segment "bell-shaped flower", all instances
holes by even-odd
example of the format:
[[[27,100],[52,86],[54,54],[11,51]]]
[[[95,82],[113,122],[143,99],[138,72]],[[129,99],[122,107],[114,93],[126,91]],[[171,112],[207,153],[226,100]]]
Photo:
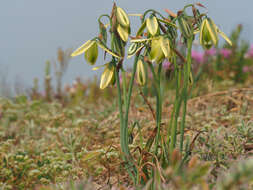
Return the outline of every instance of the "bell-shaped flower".
[[[122,40],[125,42],[127,42],[130,32],[130,22],[128,16],[124,10],[122,8],[118,7],[116,9],[116,16],[118,25],[117,26],[117,32]]]
[[[85,53],[85,57],[86,61],[92,65],[94,65],[97,59],[98,55],[98,46],[108,53],[117,58],[121,58],[122,57],[118,55],[108,48],[99,40],[89,40],[77,49],[71,54],[72,57],[77,56],[81,54]]]
[[[231,46],[232,44],[232,43],[228,37],[221,31],[219,29],[210,18],[205,18],[202,22],[200,29],[200,38],[199,36],[200,43],[205,49],[209,49],[213,46],[216,46],[217,48],[218,42],[218,34],[220,34]]]
[[[141,86],[144,85],[145,85],[146,81],[146,74],[144,65],[142,60],[140,58],[137,63],[136,74],[137,72],[137,81]]]
[[[127,28],[130,27],[130,22],[128,16],[124,10],[122,8],[118,7],[117,7],[116,11],[116,15],[118,23],[123,27]]]
[[[152,16],[146,20],[146,24],[148,32],[153,36],[157,34],[158,28],[158,22],[156,17],[154,16]]]
[[[113,84],[115,80],[115,68],[111,62],[109,62],[105,64],[100,66],[95,67],[91,70],[98,70],[100,68],[105,67],[103,72],[101,76],[100,84],[100,88],[102,89],[106,88],[109,84]]]
[[[164,58],[169,58],[171,54],[170,47],[170,43],[169,39],[162,36],[158,37],[160,38],[156,38],[151,41],[151,43],[150,58],[152,62],[161,63]]]

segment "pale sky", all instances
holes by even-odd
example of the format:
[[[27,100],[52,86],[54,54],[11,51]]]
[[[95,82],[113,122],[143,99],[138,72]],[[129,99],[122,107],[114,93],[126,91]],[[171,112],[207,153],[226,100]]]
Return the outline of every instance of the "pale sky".
[[[39,77],[41,83],[42,83],[44,72],[44,63],[48,60],[55,60],[58,47],[75,49],[83,43],[98,34],[98,28],[97,19],[101,14],[110,13],[113,1],[107,0],[6,0],[1,0],[0,5],[0,21],[1,25],[0,34],[0,73],[4,73],[8,72],[8,80],[12,83],[17,76],[28,85],[31,85],[33,77]],[[253,44],[253,0],[208,0],[204,1],[176,0],[157,0],[153,1],[149,0],[116,0],[117,5],[121,7],[128,13],[142,13],[147,9],[155,9],[167,15],[163,10],[167,8],[175,12],[183,7],[187,3],[200,2],[208,8],[209,15],[224,32],[229,35],[231,30],[239,23],[243,24],[244,28],[243,38]],[[87,78],[95,74],[91,67],[84,62],[83,55],[72,59],[63,82],[71,83],[77,76]],[[139,24],[139,19],[131,19],[131,23],[135,25]],[[103,64],[103,60],[99,58],[98,65]]]

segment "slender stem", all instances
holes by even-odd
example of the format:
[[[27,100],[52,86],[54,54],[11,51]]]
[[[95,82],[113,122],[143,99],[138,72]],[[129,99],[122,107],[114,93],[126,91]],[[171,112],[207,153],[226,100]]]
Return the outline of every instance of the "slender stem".
[[[180,110],[182,100],[181,96],[180,96],[176,98],[175,107],[175,113],[173,121],[172,132],[171,137],[170,148],[170,152],[172,152],[176,145],[177,137],[177,128],[178,118]]]
[[[101,22],[102,17],[107,17],[108,18],[110,22],[110,26],[112,26],[112,22],[111,18],[108,14],[104,14],[102,15],[98,18],[98,22]]]
[[[181,105],[182,100],[180,94],[180,89],[181,75],[181,71],[179,67],[177,73],[176,96],[173,110],[174,114],[172,119],[171,117],[171,123],[170,146],[170,153],[172,152],[175,147],[177,139],[177,126],[179,113]]]
[[[128,146],[128,142],[125,141],[126,137],[126,136],[128,133],[128,131],[125,131],[124,128],[124,118],[122,108],[122,103],[121,92],[119,76],[119,71],[116,71],[116,80],[118,95],[118,104],[120,116],[120,143],[123,154],[123,159],[126,163],[126,167],[129,175],[132,179],[134,181],[136,180],[135,175],[132,174],[131,170],[131,166],[129,160],[130,154]],[[114,63],[115,65],[116,68],[116,63]]]
[[[191,37],[191,38],[187,40],[187,64],[184,65],[184,84],[182,96],[184,101],[183,112],[183,114],[180,129],[180,150],[182,153],[183,149],[184,133],[185,124],[185,121],[187,109],[188,90],[189,76],[190,76],[191,68],[191,53],[193,37]]]
[[[126,119],[124,118],[122,106],[122,99],[120,83],[119,76],[119,71],[117,68],[116,62],[117,62],[113,56],[112,60],[116,74],[116,80],[118,96],[118,103],[120,118],[120,143],[123,154],[123,159],[126,163],[126,169],[129,175],[132,179],[135,184],[136,182],[136,170],[131,158],[131,156],[128,145],[128,129],[129,128],[125,127],[125,121]],[[114,52],[114,45],[113,43],[115,39],[115,37],[114,33],[112,33],[111,38],[112,38],[111,43],[111,48]],[[132,168],[134,168],[134,173],[132,172]],[[124,93],[124,97],[125,99],[125,95]],[[126,93],[125,91],[122,92]],[[128,115],[127,116],[128,118]]]
[[[164,18],[162,14],[153,9],[148,9],[150,10],[145,11],[142,18],[142,24],[144,22],[146,15],[150,12],[152,12],[159,15],[160,17],[164,19]]]
[[[126,101],[125,119],[124,126],[126,129],[124,130],[127,130],[128,126],[128,117],[130,104],[132,92],[133,85],[136,71],[137,66],[137,62],[139,58],[139,56],[136,56],[134,62],[134,64],[132,74],[129,85],[127,98]]]
[[[179,94],[179,90],[181,78],[181,73],[176,63],[176,57],[174,57],[173,60],[174,68],[176,69],[174,69],[176,81],[176,94],[174,103],[173,108],[171,115],[169,126],[168,137],[168,145],[171,140],[172,128],[174,126],[172,126],[174,118],[176,106],[177,98]]]
[[[122,139],[122,145],[124,145],[124,154],[128,155],[127,156],[127,163],[132,165],[130,167],[134,170],[132,170],[134,174],[132,175],[136,176],[137,174],[137,170],[133,163],[132,164],[132,160],[130,152],[128,145],[128,118],[129,110],[131,99],[133,85],[136,71],[137,66],[137,62],[139,58],[139,56],[138,54],[135,58],[134,63],[132,74],[129,85],[128,92],[126,99],[125,114],[123,125],[121,127]],[[137,179],[135,177],[135,184]]]
[[[161,128],[160,130],[161,120],[162,107],[161,90],[161,84],[160,86],[161,79],[161,75],[162,63],[160,63],[158,68],[157,81],[156,80],[157,84],[156,87],[157,87],[156,92],[156,121],[157,133],[156,138],[155,151],[155,155],[157,154],[158,150],[159,143],[161,138],[160,136],[160,132]]]
[[[122,106],[122,104],[121,91],[119,77],[119,71],[116,71],[116,82],[117,86],[118,100],[118,106],[120,117],[120,143],[122,148],[122,152],[124,153],[126,152],[125,149],[126,146],[122,136],[123,136],[123,126],[122,128],[124,119],[123,115]],[[116,65],[114,62],[115,66],[116,68]]]
[[[123,94],[124,100],[125,108],[126,110],[127,95],[126,82],[126,73],[122,68],[122,75],[123,89]]]

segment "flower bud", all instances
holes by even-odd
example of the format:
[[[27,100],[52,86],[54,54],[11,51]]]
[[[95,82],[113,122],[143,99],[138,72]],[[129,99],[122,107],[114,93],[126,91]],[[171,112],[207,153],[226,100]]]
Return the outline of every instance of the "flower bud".
[[[136,71],[137,75],[137,82],[141,85],[145,85],[146,81],[146,74],[145,70],[144,65],[141,59],[139,59],[137,63],[137,67]]]
[[[146,24],[148,32],[153,36],[157,33],[158,29],[158,22],[155,16],[152,16],[146,20]]]
[[[113,80],[114,74],[115,74],[115,70],[113,66],[114,65],[108,64],[107,64],[104,70],[104,71],[101,76],[100,87],[102,89],[106,88]]]
[[[182,34],[185,38],[190,38],[193,34],[193,32],[191,24],[188,22],[187,21],[183,16],[181,16],[178,18],[179,28]]]
[[[218,36],[217,27],[210,18],[207,18],[202,21],[202,22],[200,30],[200,44],[206,49],[210,49],[213,45],[216,46],[218,45]]]
[[[129,19],[127,15],[123,9],[119,7],[117,7],[116,11],[116,15],[118,23],[124,27],[127,28],[129,28],[130,24]]]

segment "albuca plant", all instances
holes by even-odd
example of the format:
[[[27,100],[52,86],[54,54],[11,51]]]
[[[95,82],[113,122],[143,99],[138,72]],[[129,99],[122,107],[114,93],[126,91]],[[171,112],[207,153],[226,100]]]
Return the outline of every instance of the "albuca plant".
[[[189,91],[193,82],[193,78],[191,70],[191,53],[193,41],[199,33],[199,40],[204,49],[208,49],[218,44],[218,33],[230,44],[232,43],[228,38],[214,23],[205,13],[201,14],[197,7],[205,7],[200,4],[190,4],[186,6],[176,14],[166,9],[168,16],[164,16],[160,13],[152,9],[145,11],[142,15],[136,14],[130,16],[139,16],[141,19],[141,24],[135,36],[130,36],[131,30],[129,16],[122,8],[118,7],[114,4],[112,10],[111,15],[101,15],[98,20],[100,32],[98,36],[88,41],[72,53],[72,57],[85,53],[85,59],[89,64],[94,65],[98,56],[98,47],[105,51],[104,57],[110,53],[110,61],[102,66],[95,67],[94,70],[104,66],[104,71],[101,77],[100,88],[103,89],[116,83],[118,95],[118,105],[120,121],[120,143],[125,167],[134,184],[144,184],[147,180],[152,179],[161,168],[167,168],[172,163],[171,158],[175,149],[179,149],[183,157],[181,162],[178,167],[178,173],[182,168],[182,164],[187,161],[190,151],[189,140],[184,146],[184,135],[185,121],[187,109],[187,103]],[[137,147],[141,153],[141,158],[136,158],[131,153],[129,147],[128,117],[134,82],[135,78],[140,86],[143,87],[149,82],[153,84],[156,94],[156,111],[155,115],[156,125],[145,145],[144,148]],[[171,62],[174,67],[175,87],[176,91],[173,109],[170,118],[166,134],[161,130],[162,110],[163,99],[161,85],[161,77],[162,65],[165,60]],[[127,87],[125,66],[124,63],[125,57],[129,58],[135,55],[130,81]],[[179,40],[186,46],[186,50],[185,54],[181,54],[177,49],[176,45]],[[126,56],[125,51],[129,36],[131,42]],[[149,69],[152,74],[152,80],[148,82],[147,73]],[[109,24],[102,23],[102,18],[108,18]],[[177,136],[178,132],[180,135],[179,145],[177,145]],[[192,11],[190,16],[186,11],[189,7]],[[182,113],[180,125],[178,126],[180,113]],[[182,60],[183,64],[177,62],[178,58]],[[123,79],[120,83],[120,73]],[[163,180],[162,173],[161,180]],[[182,106],[182,112],[180,111]]]

